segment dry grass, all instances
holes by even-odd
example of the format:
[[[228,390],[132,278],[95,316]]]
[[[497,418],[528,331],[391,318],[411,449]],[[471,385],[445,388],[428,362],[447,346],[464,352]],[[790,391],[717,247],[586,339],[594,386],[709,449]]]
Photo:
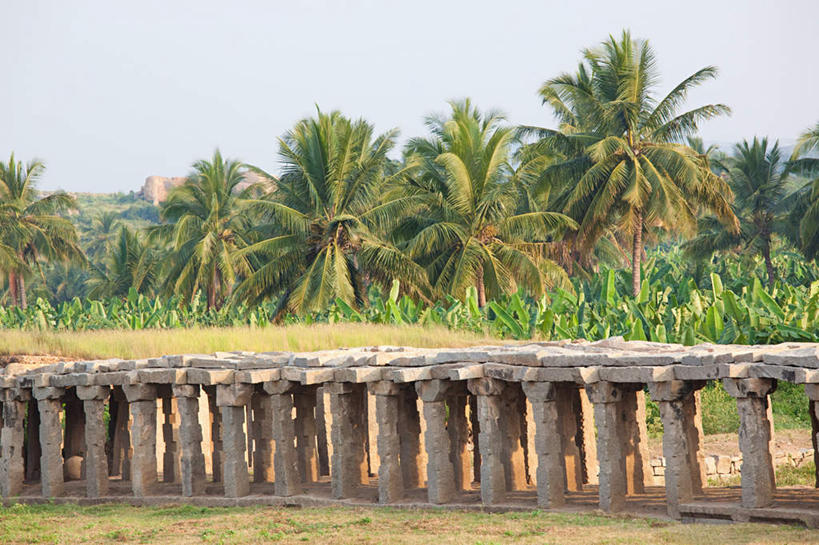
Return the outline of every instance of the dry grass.
[[[283,543],[321,542],[335,545],[352,544],[522,544],[546,543],[574,545],[630,543],[699,544],[754,544],[817,543],[816,531],[793,527],[756,524],[717,525],[685,525],[674,522],[637,518],[539,512],[494,514],[422,510],[397,510],[385,508],[338,508],[282,509],[258,507],[238,508],[204,508],[188,506],[136,507],[110,504],[90,507],[80,507],[68,505],[18,506],[0,509],[0,542],[6,544],[41,543],[207,543],[221,544],[278,542]]]
[[[259,352],[279,350],[302,351],[373,345],[403,345],[419,347],[457,347],[500,342],[490,337],[473,333],[451,331],[442,327],[396,326],[366,324],[272,326],[263,328],[242,327],[232,328],[201,328],[162,330],[111,330],[76,332],[60,332],[0,331],[0,355],[17,354],[40,354],[76,358],[140,358],[179,353],[209,353],[217,351],[246,350]]]

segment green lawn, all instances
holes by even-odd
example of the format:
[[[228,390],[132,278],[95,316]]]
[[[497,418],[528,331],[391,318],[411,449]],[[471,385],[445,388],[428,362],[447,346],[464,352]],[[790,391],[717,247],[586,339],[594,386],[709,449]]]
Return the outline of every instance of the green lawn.
[[[15,506],[0,509],[0,544],[55,543],[196,543],[230,544],[249,543],[324,543],[328,545],[400,543],[405,544],[586,544],[655,543],[672,544],[695,543],[699,545],[817,543],[817,532],[795,527],[754,524],[715,525],[697,524],[689,525],[661,520],[589,514],[544,513],[540,512],[493,514],[436,510],[401,510],[385,508],[320,508],[286,509],[259,507],[235,508],[205,508],[186,506],[143,507],[108,504],[92,507],[80,507],[69,505]]]

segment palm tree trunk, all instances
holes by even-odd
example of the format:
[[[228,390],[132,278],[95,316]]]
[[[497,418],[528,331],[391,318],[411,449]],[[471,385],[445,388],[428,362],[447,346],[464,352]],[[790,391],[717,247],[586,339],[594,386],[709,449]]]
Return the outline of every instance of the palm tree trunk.
[[[16,272],[12,270],[8,272],[9,293],[10,301],[10,306],[18,306],[18,292],[17,277]]]
[[[20,302],[20,306],[23,310],[27,308],[27,302],[25,282],[24,276],[20,273],[17,278],[18,278],[18,295]]]
[[[482,266],[478,268],[476,278],[476,284],[478,300],[478,306],[482,308],[486,305],[486,301],[485,286],[483,276],[483,270]]]
[[[643,226],[643,215],[642,210],[638,209],[635,213],[632,255],[632,278],[633,296],[636,297],[639,295],[641,286],[641,269],[640,269],[643,246],[642,236]]]
[[[770,250],[770,241],[767,237],[764,241],[762,250],[767,272],[769,288],[773,288],[775,280],[775,271],[772,262]]]
[[[215,307],[216,297],[216,285],[217,279],[216,270],[214,266],[210,282],[207,289],[207,305],[208,311]]]

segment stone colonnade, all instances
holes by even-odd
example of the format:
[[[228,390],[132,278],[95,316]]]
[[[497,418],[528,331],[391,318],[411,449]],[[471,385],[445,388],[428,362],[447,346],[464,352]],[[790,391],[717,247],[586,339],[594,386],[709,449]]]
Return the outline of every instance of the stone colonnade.
[[[331,499],[373,499],[384,504],[408,501],[442,504],[462,502],[474,490],[485,505],[513,505],[522,491],[534,491],[539,508],[561,508],[577,493],[596,489],[600,510],[625,511],[629,497],[643,495],[654,483],[648,464],[645,423],[646,391],[658,405],[663,426],[663,452],[666,462],[664,486],[668,513],[678,519],[705,487],[701,423],[697,392],[710,380],[719,380],[736,400],[740,421],[739,445],[743,455],[741,507],[753,510],[773,506],[776,487],[771,454],[772,425],[768,398],[779,380],[805,383],[815,421],[819,421],[819,358],[813,345],[779,345],[775,347],[684,347],[608,340],[597,343],[555,343],[467,349],[418,350],[389,347],[307,353],[231,353],[208,356],[176,356],[134,361],[111,360],[51,365],[35,369],[10,366],[0,377],[0,494],[7,499],[22,495],[37,480],[41,496],[51,498],[66,495],[66,480],[84,480],[87,498],[111,497],[112,477],[127,483],[133,496],[178,495],[191,498],[216,493],[232,498],[271,493],[281,497],[320,494],[320,483],[328,481]]]

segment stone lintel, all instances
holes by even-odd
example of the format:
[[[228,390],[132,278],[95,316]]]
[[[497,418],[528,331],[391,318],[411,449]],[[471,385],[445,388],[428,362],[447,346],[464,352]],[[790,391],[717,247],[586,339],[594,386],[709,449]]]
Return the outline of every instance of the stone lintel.
[[[749,397],[762,398],[774,392],[776,388],[777,383],[775,379],[758,378],[743,378],[737,379],[727,378],[723,378],[722,382],[725,389],[733,398],[745,398]]]
[[[265,393],[272,395],[279,395],[291,392],[300,384],[297,382],[286,380],[276,380],[278,381],[265,382],[262,386]]]
[[[650,396],[653,401],[673,401],[680,400],[696,390],[704,387],[706,381],[692,381],[670,380],[671,381],[653,382],[649,382],[648,385]]]
[[[624,392],[628,390],[621,384],[604,381],[586,384],[586,389],[589,399],[592,403],[615,403],[622,400]]]
[[[557,388],[554,382],[523,382],[522,385],[523,391],[527,398],[532,402],[538,402],[555,401]]]
[[[442,401],[450,393],[451,381],[439,380],[435,379],[433,380],[416,382],[415,385],[416,391],[420,399],[425,402],[431,402]],[[476,379],[480,381],[484,379]]]
[[[382,379],[383,367],[366,366],[364,367],[348,367],[334,369],[334,381],[359,383],[379,381]]]
[[[157,399],[157,390],[155,385],[151,384],[125,384],[121,386],[127,398],[128,402],[132,402],[144,400]]]
[[[250,401],[253,391],[253,386],[248,384],[222,384],[217,386],[216,406],[221,407],[237,407],[247,405]]]
[[[103,400],[107,399],[110,393],[110,388],[103,386],[76,386],[76,393],[79,399],[84,401],[87,400]]]
[[[64,396],[65,392],[65,388],[55,387],[44,387],[42,388],[33,388],[32,391],[33,395],[36,400],[54,399],[58,399]]]
[[[189,368],[186,372],[186,376],[188,384],[214,385],[221,384],[230,384],[234,382],[234,375],[235,371],[230,369],[209,369]]]
[[[403,388],[397,383],[389,381],[377,381],[368,383],[368,392],[374,395],[395,396],[400,394]]]
[[[505,387],[505,383],[497,379],[485,377],[484,378],[468,379],[468,389],[473,395],[486,396],[501,395]]]
[[[199,385],[179,384],[173,384],[172,387],[172,393],[174,397],[188,397],[190,398],[199,396],[200,389]]]

